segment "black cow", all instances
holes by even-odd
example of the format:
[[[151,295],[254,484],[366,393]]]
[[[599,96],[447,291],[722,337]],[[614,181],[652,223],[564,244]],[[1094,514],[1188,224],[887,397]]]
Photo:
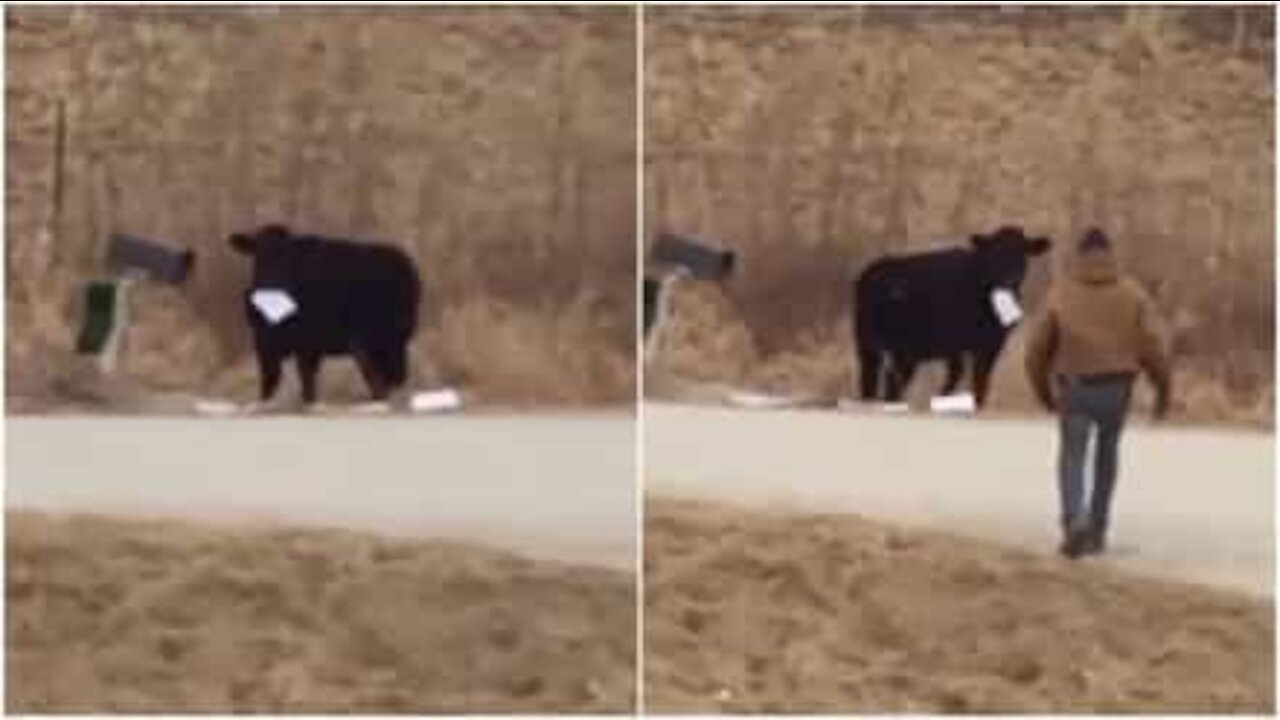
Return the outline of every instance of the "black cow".
[[[1002,318],[999,313],[1019,298],[1029,258],[1044,254],[1051,247],[1049,238],[1028,238],[1020,227],[1004,226],[991,235],[972,235],[970,247],[880,258],[866,267],[854,282],[854,332],[860,366],[862,400],[900,401],[920,362],[941,359],[946,361],[947,373],[942,394],[951,394],[959,383],[965,356],[973,358],[972,388],[977,406],[982,407],[988,391],[990,374],[1020,309]],[[880,392],[882,375],[886,375],[883,399]],[[1000,290],[1007,291],[999,301],[995,297]]]
[[[404,384],[408,375],[407,346],[416,330],[421,287],[418,273],[410,257],[392,246],[294,234],[283,225],[267,225],[250,234],[232,234],[228,240],[235,250],[253,257],[252,281],[245,293],[245,306],[259,364],[261,400],[268,401],[277,391],[285,358],[295,357],[305,404],[315,402],[316,380],[324,356],[353,355],[374,399],[383,400],[390,391]]]

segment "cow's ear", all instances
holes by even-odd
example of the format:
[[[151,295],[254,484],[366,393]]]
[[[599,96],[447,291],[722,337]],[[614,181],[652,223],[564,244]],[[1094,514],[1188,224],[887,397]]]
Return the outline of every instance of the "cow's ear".
[[[233,249],[242,254],[251,255],[255,254],[255,245],[256,247],[255,237],[241,233],[235,233],[229,236],[229,244]]]
[[[1027,240],[1028,254],[1031,256],[1037,256],[1042,255],[1049,251],[1051,247],[1051,240],[1046,237],[1038,237]]]
[[[260,228],[258,232],[260,236],[271,238],[287,238],[292,234],[290,229],[287,225],[280,223],[271,223]]]

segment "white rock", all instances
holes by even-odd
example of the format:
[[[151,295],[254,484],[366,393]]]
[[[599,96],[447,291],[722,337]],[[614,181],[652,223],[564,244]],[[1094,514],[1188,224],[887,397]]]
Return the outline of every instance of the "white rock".
[[[728,403],[741,407],[757,409],[769,409],[790,407],[796,403],[794,399],[782,396],[774,396],[748,392],[730,391],[727,397]]]
[[[206,415],[223,416],[228,416],[238,414],[241,408],[233,402],[222,400],[197,398],[194,403],[194,408],[197,413]]]
[[[930,408],[932,412],[942,414],[970,414],[976,412],[976,399],[971,393],[959,393],[954,395],[936,396],[930,399]]]

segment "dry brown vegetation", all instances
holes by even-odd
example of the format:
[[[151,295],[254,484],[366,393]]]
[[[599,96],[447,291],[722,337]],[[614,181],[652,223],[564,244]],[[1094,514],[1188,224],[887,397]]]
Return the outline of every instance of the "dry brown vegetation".
[[[1275,671],[1273,602],[1200,587],[1124,575],[1092,560],[1074,563],[934,533],[912,531],[848,516],[749,511],[717,505],[651,500],[647,507],[645,547],[645,707],[658,712],[830,712],[855,713],[1019,712],[1273,713]]]
[[[949,244],[1004,223],[1017,223],[1066,245],[1090,225],[1101,225],[1117,238],[1125,264],[1152,290],[1173,328],[1181,393],[1176,410],[1187,418],[1270,423],[1274,381],[1273,35],[1272,8],[848,8],[799,9],[651,8],[646,11],[646,225],[653,232],[672,230],[704,236],[739,250],[742,272],[725,290],[690,285],[675,301],[675,322],[652,369],[655,388],[665,377],[708,378],[800,393],[849,394],[853,372],[847,284],[859,267],[878,254]],[[994,406],[1023,409],[1032,402],[1018,368],[1016,341],[997,371]],[[1051,273],[1043,263],[1027,281],[1028,302],[1035,308]]]
[[[623,572],[522,559],[504,553],[459,543],[393,540],[344,531],[216,526],[99,517],[11,513],[7,516],[6,705],[7,712],[147,713],[154,712],[367,712],[629,712],[634,704],[635,611],[634,578]]]
[[[254,380],[237,292],[247,280],[247,266],[224,244],[227,233],[279,220],[305,231],[394,242],[414,255],[427,285],[423,331],[413,349],[422,383],[461,383],[477,397],[503,403],[614,402],[632,398],[634,378],[635,32],[630,8],[521,8],[275,9],[267,8],[17,8],[7,14],[7,357],[9,396],[48,399],[66,382],[64,362],[74,339],[81,284],[99,274],[106,236],[115,230],[192,246],[198,251],[197,274],[183,291],[145,286],[136,296],[135,325],[124,361],[127,378],[143,389],[253,396]],[[331,398],[363,396],[356,371],[337,362],[322,382]]]

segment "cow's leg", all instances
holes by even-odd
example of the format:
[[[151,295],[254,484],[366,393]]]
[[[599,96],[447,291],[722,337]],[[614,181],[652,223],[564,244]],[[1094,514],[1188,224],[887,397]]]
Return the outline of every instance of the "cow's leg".
[[[964,359],[964,355],[960,353],[946,357],[946,374],[941,394],[945,396],[953,394],[957,387],[963,373]]]
[[[388,391],[387,382],[384,377],[381,362],[368,350],[364,348],[356,348],[352,353],[369,390],[371,397],[375,400],[383,400],[387,395]]]
[[[994,353],[980,353],[974,357],[973,380],[973,389],[976,407],[980,408],[984,406],[989,390],[989,381],[998,355]]]
[[[317,378],[322,360],[322,356],[318,353],[310,352],[301,352],[295,357],[302,388],[302,398],[305,405],[312,405],[316,399],[316,390]]]
[[[388,384],[391,389],[398,388],[405,384],[408,374],[407,344],[401,340],[388,345],[381,354],[380,364],[383,369]]]
[[[409,376],[408,347],[407,341],[396,341],[385,348],[380,364],[384,371],[388,387],[384,399],[396,405],[405,405],[408,401],[407,388]]]
[[[878,399],[882,361],[883,354],[877,348],[860,345],[858,349],[860,377],[860,388],[862,401],[870,401]]]
[[[890,363],[888,390],[886,400],[894,403],[901,402],[907,388],[910,384],[918,366],[918,361],[915,357],[900,353],[893,353]]]
[[[260,402],[265,403],[274,396],[279,386],[282,374],[283,356],[259,343],[256,353],[259,366],[260,382]]]

